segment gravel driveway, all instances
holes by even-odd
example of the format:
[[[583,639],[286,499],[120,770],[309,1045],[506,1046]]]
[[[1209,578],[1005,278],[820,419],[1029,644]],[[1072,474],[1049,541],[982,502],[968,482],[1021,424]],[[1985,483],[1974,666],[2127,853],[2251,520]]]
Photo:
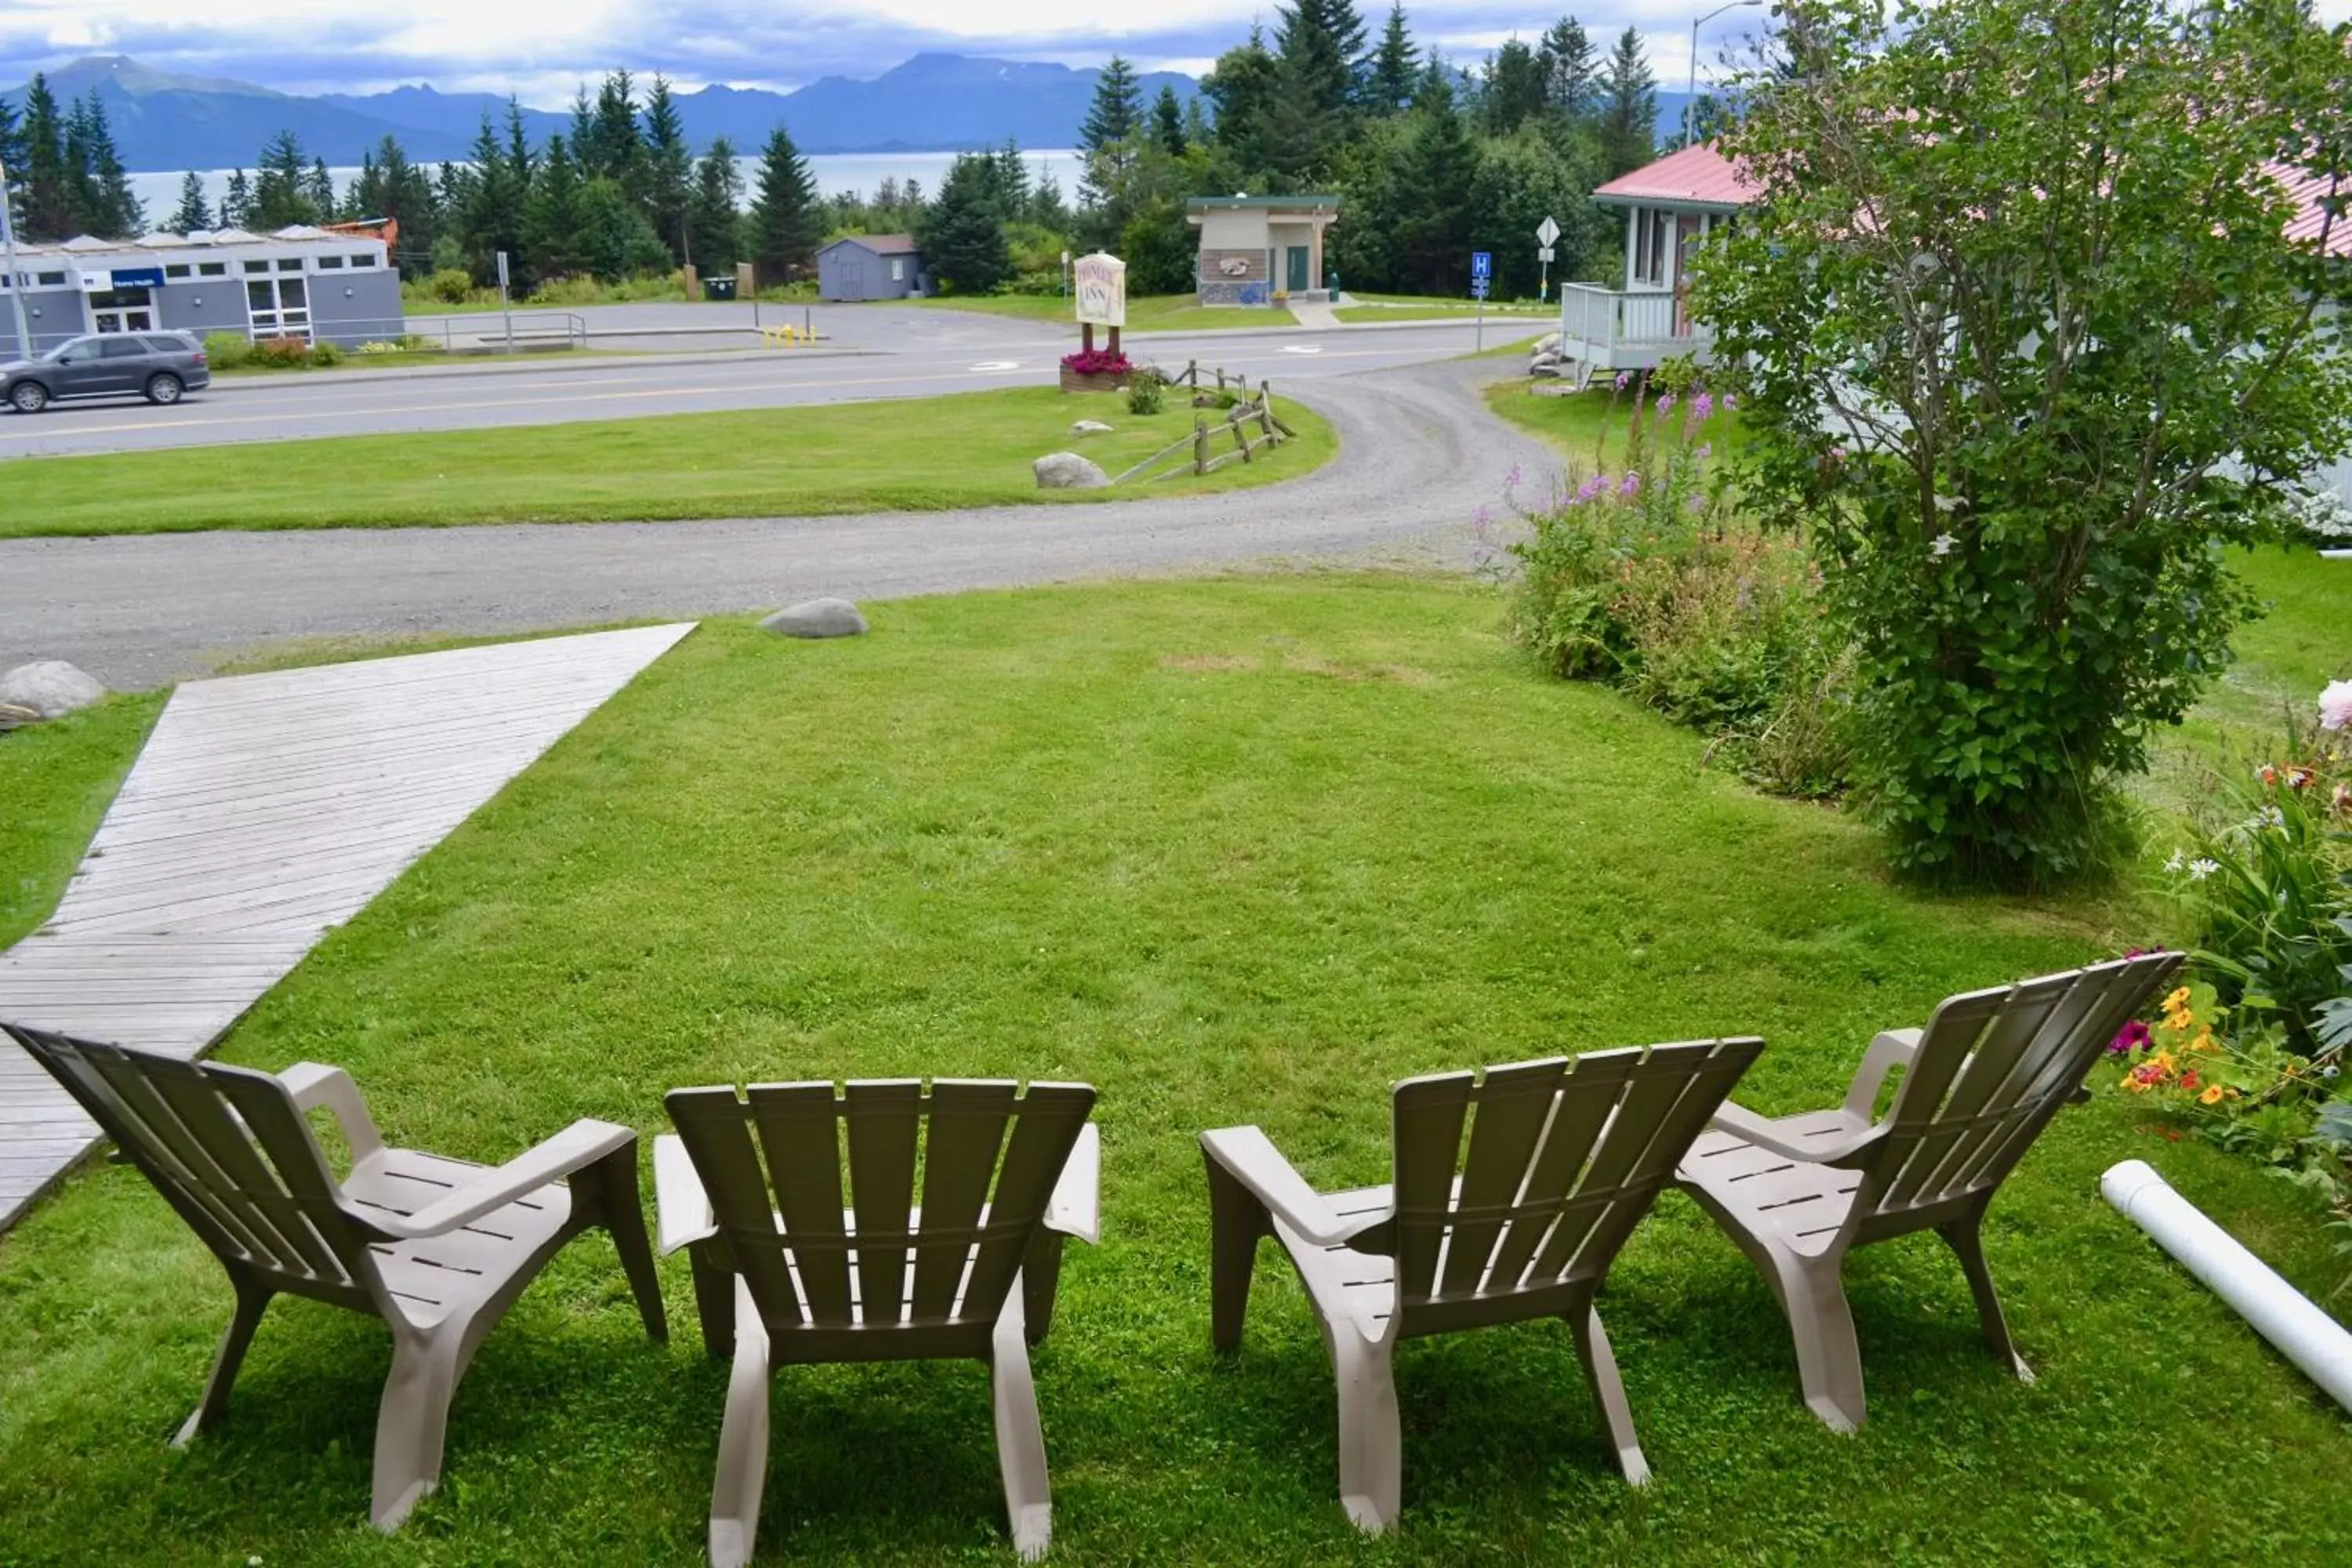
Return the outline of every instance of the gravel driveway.
[[[211,533],[0,541],[0,668],[31,658],[65,658],[123,689],[205,674],[227,658],[288,640],[521,631],[647,617],[739,613],[824,594],[867,599],[1134,574],[1196,572],[1255,561],[1466,561],[1473,517],[1482,506],[1502,510],[1507,477],[1516,467],[1539,494],[1560,467],[1553,452],[1490,416],[1475,390],[1510,369],[1496,362],[1455,361],[1318,380],[1307,400],[1337,427],[1341,454],[1317,475],[1267,489],[1169,500],[797,519]]]

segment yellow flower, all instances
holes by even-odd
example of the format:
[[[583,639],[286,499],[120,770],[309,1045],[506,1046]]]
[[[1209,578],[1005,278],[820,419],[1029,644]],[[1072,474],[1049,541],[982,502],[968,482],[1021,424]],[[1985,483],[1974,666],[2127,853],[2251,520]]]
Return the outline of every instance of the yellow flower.
[[[2163,1008],[2168,1011],[2185,1010],[2191,994],[2190,988],[2185,985],[2178,988],[2165,998],[2162,1004]]]
[[[2200,1031],[2189,1048],[2195,1052],[2210,1053],[2219,1049],[2212,1037],[2210,1027]]]
[[[2217,1083],[2209,1085],[2198,1097],[2200,1103],[2209,1106],[2219,1102],[2224,1096],[2224,1087]]]

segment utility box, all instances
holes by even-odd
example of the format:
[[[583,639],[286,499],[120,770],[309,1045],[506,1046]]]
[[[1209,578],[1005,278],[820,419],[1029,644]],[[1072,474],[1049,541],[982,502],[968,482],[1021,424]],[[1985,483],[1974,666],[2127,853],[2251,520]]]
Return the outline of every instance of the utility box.
[[[734,285],[738,298],[750,298],[756,295],[757,288],[754,264],[751,262],[740,262],[736,265]]]
[[[714,301],[729,301],[737,299],[737,279],[733,278],[714,276],[702,279],[702,287],[705,300]]]

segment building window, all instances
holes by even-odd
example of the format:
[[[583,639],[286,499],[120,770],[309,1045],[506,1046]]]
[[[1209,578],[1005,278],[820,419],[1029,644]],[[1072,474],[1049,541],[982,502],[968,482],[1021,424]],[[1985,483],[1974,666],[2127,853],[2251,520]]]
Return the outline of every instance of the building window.
[[[280,272],[300,272],[303,268],[303,260],[300,257],[280,258],[276,265]]]
[[[63,286],[66,281],[66,274],[62,271],[47,271],[35,274],[35,282],[41,286]]]
[[[251,278],[247,282],[249,323],[254,337],[296,336],[308,338],[310,331],[310,316],[304,280],[298,276]]]
[[[196,264],[196,272],[199,277],[226,277],[227,269],[226,263],[215,261]]]
[[[354,254],[349,257],[350,266],[355,269],[372,268],[377,264],[373,256],[369,254]]]
[[[890,276],[893,282],[903,282],[905,279],[905,261],[903,258],[892,258]]]
[[[270,270],[268,262],[265,260],[248,260],[243,263],[243,271],[247,274],[266,274]]]
[[[1633,280],[1636,285],[1663,286],[1665,278],[1673,220],[1671,210],[1663,208],[1636,208],[1633,214],[1635,249],[1633,264]]]
[[[164,273],[167,279],[184,279],[192,276],[192,269],[189,264],[172,264],[165,267]]]
[[[320,255],[313,258],[316,268],[320,270],[330,270],[341,269],[344,265],[344,258],[334,255]]]

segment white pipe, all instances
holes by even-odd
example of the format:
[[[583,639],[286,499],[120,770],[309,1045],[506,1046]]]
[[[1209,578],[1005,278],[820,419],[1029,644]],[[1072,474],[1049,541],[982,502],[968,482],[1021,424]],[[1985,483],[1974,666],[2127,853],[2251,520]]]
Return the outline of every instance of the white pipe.
[[[2300,1293],[2168,1184],[2159,1174],[2144,1162],[2133,1160],[2116,1164],[2104,1173],[2100,1187],[2106,1200],[2245,1318],[2250,1325],[2346,1408],[2352,1409],[2352,1333]]]
[[[2334,560],[2352,560],[2352,549],[2326,549],[2319,552],[2323,558]]]

